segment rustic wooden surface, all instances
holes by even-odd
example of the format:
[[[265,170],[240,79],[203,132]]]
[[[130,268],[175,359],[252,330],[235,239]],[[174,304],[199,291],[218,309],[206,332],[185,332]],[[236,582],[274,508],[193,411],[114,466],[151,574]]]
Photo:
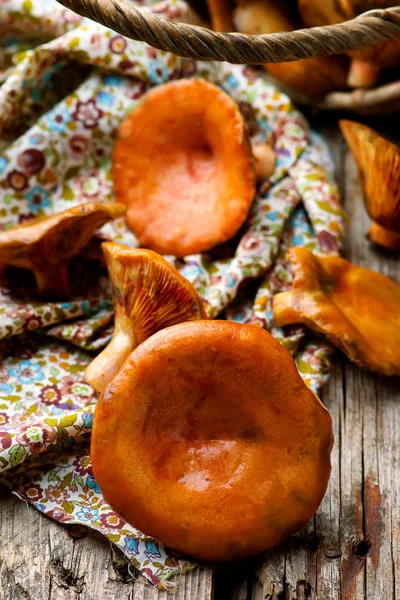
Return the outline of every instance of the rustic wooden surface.
[[[337,355],[332,376],[322,398],[332,414],[336,441],[332,456],[332,476],[327,493],[317,514],[307,527],[289,540],[285,545],[247,562],[199,569],[181,578],[172,592],[161,592],[132,580],[123,558],[98,534],[69,530],[51,521],[12,496],[4,489],[0,489],[0,600],[160,600],[168,598],[176,600],[400,600],[400,379],[378,377],[354,368],[344,357]],[[346,256],[356,263],[378,270],[400,282],[400,256],[395,257],[372,249],[364,236],[368,224],[354,163],[334,125],[324,128],[335,156],[337,171],[350,221],[347,233]]]

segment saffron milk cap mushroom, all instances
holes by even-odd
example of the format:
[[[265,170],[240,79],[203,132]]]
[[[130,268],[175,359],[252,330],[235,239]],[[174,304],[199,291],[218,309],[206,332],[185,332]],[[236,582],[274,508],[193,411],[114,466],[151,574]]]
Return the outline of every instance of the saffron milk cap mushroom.
[[[126,210],[125,205],[118,203],[86,203],[49,216],[30,220],[8,230],[0,232],[0,262],[9,265],[26,269],[33,271],[36,280],[39,296],[46,297],[63,298],[68,297],[70,289],[68,274],[69,261],[86,246],[96,231],[107,222],[122,216]]]
[[[364,190],[364,199],[367,210],[373,221],[368,234],[369,240],[388,249],[395,250],[400,249],[400,146],[389,141],[365,125],[355,122],[342,119],[339,124],[342,132],[348,144],[358,168],[362,179]]]
[[[325,493],[331,470],[330,455],[333,442],[332,423],[329,413],[317,397],[304,383],[289,352],[266,331],[256,326],[225,321],[197,320],[168,327],[154,334],[134,350],[119,372],[106,387],[95,408],[91,453],[94,473],[107,503],[131,525],[179,552],[204,561],[221,561],[243,558],[260,552],[283,541],[289,534],[301,528],[314,514]]]
[[[400,286],[384,275],[355,265],[338,256],[316,256],[305,248],[292,248],[287,255],[293,266],[294,278],[292,288],[274,296],[273,304],[274,322],[278,327],[300,323],[325,336],[361,368],[388,375],[400,375]]]
[[[106,348],[90,363],[85,372],[86,381],[97,391],[101,392],[105,386],[118,371],[134,348],[160,329],[180,322],[207,318],[201,299],[190,282],[162,257],[151,250],[139,249],[132,249],[127,246],[111,242],[104,242],[102,246],[111,282],[115,315],[115,327],[112,339]]]
[[[116,199],[127,206],[126,222],[138,239],[140,246],[151,249],[159,253],[181,257],[207,250],[232,238],[244,223],[255,195],[255,176],[253,158],[243,117],[235,101],[219,87],[202,79],[193,78],[174,81],[156,87],[149,91],[121,124],[113,155],[114,188]]]

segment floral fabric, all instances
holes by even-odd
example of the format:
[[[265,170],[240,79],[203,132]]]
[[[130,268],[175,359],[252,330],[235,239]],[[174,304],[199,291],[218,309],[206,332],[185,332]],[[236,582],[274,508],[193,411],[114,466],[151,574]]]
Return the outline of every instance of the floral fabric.
[[[204,300],[209,316],[253,323],[271,331],[293,354],[302,377],[316,391],[327,378],[331,348],[312,337],[303,327],[275,329],[272,322],[272,296],[290,285],[292,275],[284,254],[290,245],[306,246],[317,252],[338,252],[343,232],[343,219],[329,155],[320,137],[310,130],[303,116],[293,108],[289,99],[246,67],[185,60],[125,38],[104,27],[77,16],[52,0],[0,0],[0,183],[0,230],[5,230],[32,217],[47,215],[80,203],[113,200],[111,156],[117,126],[150,87],[181,77],[203,77],[220,86],[237,101],[246,119],[252,140],[270,140],[278,158],[274,174],[260,185],[241,238],[211,252],[179,259],[167,257],[195,286]],[[115,514],[105,502],[93,476],[89,454],[90,433],[96,394],[84,380],[83,371],[94,355],[106,345],[112,335],[113,315],[108,279],[103,266],[88,255],[76,258],[71,266],[72,296],[69,302],[42,302],[36,299],[34,277],[19,269],[1,269],[0,278],[0,470],[3,482],[43,513],[62,523],[82,523],[100,531],[117,546],[149,582],[165,588],[170,577],[194,565],[131,527]],[[96,240],[112,239],[135,247],[136,241],[122,218],[103,227]],[[171,18],[187,20],[187,6],[182,2],[171,2],[148,8]]]

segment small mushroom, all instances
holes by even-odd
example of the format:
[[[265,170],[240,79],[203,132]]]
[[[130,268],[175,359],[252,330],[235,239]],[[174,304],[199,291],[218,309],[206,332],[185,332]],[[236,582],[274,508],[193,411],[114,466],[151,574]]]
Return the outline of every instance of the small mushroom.
[[[49,297],[66,298],[69,293],[68,267],[70,260],[84,248],[96,231],[107,222],[123,215],[126,210],[125,206],[119,203],[88,203],[42,218],[29,220],[11,229],[0,233],[0,262],[9,265],[26,269],[33,271],[40,296]]]
[[[132,351],[145,340],[156,332],[166,327],[182,322],[206,318],[206,314],[201,300],[191,283],[187,280],[161,256],[150,250],[134,249],[112,242],[106,242],[102,245],[111,282],[115,312],[115,327],[112,339],[106,348],[90,363],[85,372],[86,381],[97,391],[101,392],[105,386],[119,370]]]
[[[292,289],[275,295],[273,303],[274,319],[276,327],[300,323],[319,333],[323,334],[361,368],[388,375],[400,375],[400,286],[382,274],[355,265],[337,256],[315,256],[305,248],[292,248],[287,255],[293,264],[294,278]]]

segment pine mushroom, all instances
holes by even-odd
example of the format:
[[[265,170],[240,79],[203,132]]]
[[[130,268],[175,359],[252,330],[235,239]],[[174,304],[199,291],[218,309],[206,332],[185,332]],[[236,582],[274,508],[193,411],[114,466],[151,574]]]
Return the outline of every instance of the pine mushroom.
[[[105,241],[102,245],[111,282],[115,312],[115,327],[112,339],[106,348],[90,363],[85,372],[86,381],[99,393],[118,371],[132,351],[145,340],[160,329],[180,322],[206,318],[203,304],[192,284],[188,281],[162,257],[151,250],[133,249],[123,245]]]
[[[29,220],[15,227],[0,233],[0,262],[8,265],[27,269],[33,271],[36,281],[39,295],[43,297],[60,298],[68,297],[70,288],[69,284],[68,267],[71,259],[81,251],[88,243],[96,231],[107,222],[123,215],[126,210],[125,205],[118,203],[86,203],[43,218]]]
[[[270,334],[258,327],[226,321],[199,321],[174,325],[160,331],[137,347],[100,397],[95,408],[91,453],[94,473],[107,503],[131,525],[179,552],[204,561],[234,560],[256,554],[283,541],[289,534],[298,530],[312,517],[324,496],[331,471],[330,456],[333,440],[331,416],[318,398],[303,382],[289,353]]]
[[[338,256],[315,256],[305,248],[292,248],[287,255],[293,264],[294,278],[292,289],[275,295],[273,303],[274,321],[277,327],[294,324],[302,323],[311,329],[324,335],[353,361],[362,368],[386,375],[400,375],[400,286],[382,274],[355,265]]]
[[[373,221],[369,231],[369,238],[372,242],[392,250],[400,249],[400,146],[393,144],[368,127],[356,122],[345,120],[340,120],[340,127],[356,162],[363,182],[364,190],[364,198],[367,210]]]

